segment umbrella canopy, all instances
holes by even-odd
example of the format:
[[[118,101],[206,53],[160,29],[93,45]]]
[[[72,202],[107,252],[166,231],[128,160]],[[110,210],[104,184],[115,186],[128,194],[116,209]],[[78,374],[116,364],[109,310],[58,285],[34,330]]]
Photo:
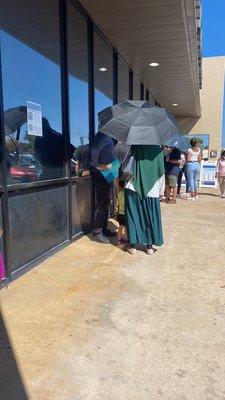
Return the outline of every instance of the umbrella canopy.
[[[10,135],[17,131],[23,124],[27,122],[27,108],[24,106],[18,106],[20,107],[16,107],[6,110],[4,113],[5,131],[5,135]]]
[[[161,145],[174,136],[178,136],[179,132],[179,129],[173,116],[170,112],[163,108],[158,107],[147,101],[136,101],[126,100],[105,109],[98,114],[99,122],[99,131],[127,145]]]

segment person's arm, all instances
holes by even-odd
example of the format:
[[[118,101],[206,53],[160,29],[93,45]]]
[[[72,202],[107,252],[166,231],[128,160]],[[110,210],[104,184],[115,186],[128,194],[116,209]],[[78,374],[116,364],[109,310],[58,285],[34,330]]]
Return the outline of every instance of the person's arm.
[[[179,166],[181,159],[173,160],[170,159],[169,161],[174,164],[178,164]]]
[[[79,176],[80,167],[80,163],[77,159],[75,168],[76,172],[76,176]]]
[[[189,150],[188,150],[186,155],[186,159],[188,163],[189,162],[191,157],[191,154]]]

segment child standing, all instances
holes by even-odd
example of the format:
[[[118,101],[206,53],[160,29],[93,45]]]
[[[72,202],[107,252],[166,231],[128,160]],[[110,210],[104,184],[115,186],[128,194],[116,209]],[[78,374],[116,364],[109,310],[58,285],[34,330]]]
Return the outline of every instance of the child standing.
[[[168,162],[166,160],[165,169],[166,193],[166,202],[172,204],[176,204],[178,176],[180,172],[180,166],[181,152],[179,149],[175,148],[171,151]]]
[[[118,209],[117,220],[119,224],[118,235],[118,244],[122,244],[127,243],[127,239],[125,219],[125,197],[124,192],[125,182],[121,180],[119,180],[118,184],[119,188],[118,199]]]
[[[220,158],[217,162],[216,175],[217,180],[218,178],[219,188],[220,186],[221,197],[224,198],[225,198],[225,151],[224,149],[221,153],[221,157]]]

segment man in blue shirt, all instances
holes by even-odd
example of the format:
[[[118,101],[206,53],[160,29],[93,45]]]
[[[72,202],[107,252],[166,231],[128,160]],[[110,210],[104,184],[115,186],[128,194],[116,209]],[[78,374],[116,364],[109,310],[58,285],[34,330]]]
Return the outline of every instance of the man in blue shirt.
[[[113,140],[108,136],[100,132],[98,132],[95,137],[91,146],[91,159],[92,177],[95,185],[96,193],[96,209],[94,221],[93,234],[93,240],[94,240],[100,243],[110,243],[107,237],[111,237],[116,236],[116,233],[112,232],[107,228],[110,202],[110,193],[111,185],[105,179],[99,170],[106,170],[109,164],[113,162],[116,158]]]

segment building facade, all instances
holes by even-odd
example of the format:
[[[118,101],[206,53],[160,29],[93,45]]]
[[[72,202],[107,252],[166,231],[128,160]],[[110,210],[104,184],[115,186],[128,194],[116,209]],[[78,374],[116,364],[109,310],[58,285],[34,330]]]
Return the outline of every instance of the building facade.
[[[214,160],[219,156],[221,149],[223,117],[224,101],[224,89],[225,67],[225,57],[210,57],[202,59],[202,66],[203,72],[202,89],[200,90],[201,112],[201,117],[197,118],[181,118],[179,121],[182,132],[191,135],[189,136],[208,135],[208,159]]]
[[[201,1],[187,0],[142,0],[135,3],[129,0],[113,1],[39,0],[2,0],[1,4],[0,21],[1,44],[0,63],[0,185],[1,205],[0,209],[1,253],[4,257],[5,273],[2,282],[12,279],[54,251],[69,243],[90,228],[94,209],[94,190],[91,180],[88,160],[89,148],[98,126],[97,113],[104,108],[123,99],[145,99],[172,110],[176,117],[200,117],[199,89],[201,82]]]

